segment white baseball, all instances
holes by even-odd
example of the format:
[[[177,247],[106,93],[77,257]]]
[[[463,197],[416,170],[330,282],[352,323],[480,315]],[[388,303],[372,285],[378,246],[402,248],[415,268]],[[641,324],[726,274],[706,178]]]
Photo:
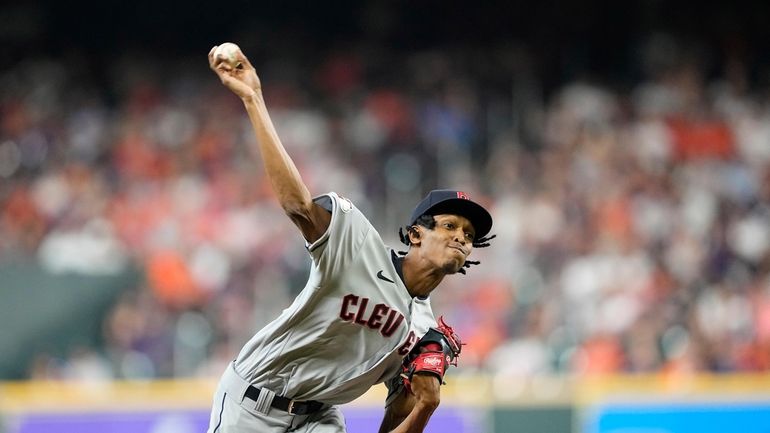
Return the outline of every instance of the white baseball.
[[[214,57],[217,58],[221,57],[232,66],[235,66],[237,62],[237,55],[240,49],[235,43],[225,42],[217,47],[214,52]]]

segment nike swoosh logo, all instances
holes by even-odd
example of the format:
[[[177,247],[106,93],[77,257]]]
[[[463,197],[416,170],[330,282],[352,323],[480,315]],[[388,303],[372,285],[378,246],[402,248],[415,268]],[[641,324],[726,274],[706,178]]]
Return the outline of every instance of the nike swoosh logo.
[[[384,276],[382,270],[381,270],[377,273],[377,277],[382,280],[392,283],[394,283],[396,282]]]

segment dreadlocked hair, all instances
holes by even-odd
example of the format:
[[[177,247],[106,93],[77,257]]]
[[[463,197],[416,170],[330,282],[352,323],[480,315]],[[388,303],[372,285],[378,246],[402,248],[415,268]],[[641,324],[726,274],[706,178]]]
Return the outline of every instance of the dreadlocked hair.
[[[399,237],[402,243],[407,246],[411,246],[411,242],[408,235],[411,232],[416,231],[415,225],[420,225],[431,230],[435,228],[436,222],[433,215],[424,214],[417,218],[412,225],[399,228]],[[490,241],[496,237],[496,235],[489,236],[485,236],[474,240],[472,244],[474,248],[484,248],[490,246]],[[469,268],[473,265],[478,265],[481,261],[476,261],[466,260],[462,268],[458,272],[464,275],[466,274],[465,268]],[[407,255],[407,251],[398,251],[399,256],[403,256]]]

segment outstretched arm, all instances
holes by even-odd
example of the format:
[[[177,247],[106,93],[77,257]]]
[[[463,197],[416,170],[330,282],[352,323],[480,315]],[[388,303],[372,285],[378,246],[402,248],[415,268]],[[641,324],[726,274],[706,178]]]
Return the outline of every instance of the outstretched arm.
[[[404,388],[401,393],[387,408],[378,433],[422,433],[433,413],[440,403],[440,382],[435,375],[417,373],[412,377],[411,384],[412,394]]]
[[[224,85],[239,97],[243,102],[256,136],[256,142],[252,147],[256,158],[261,157],[265,170],[280,204],[288,216],[300,230],[307,241],[313,243],[328,229],[331,216],[328,211],[313,203],[311,195],[293,161],[283,146],[271,120],[262,94],[261,83],[253,67],[240,49],[236,48],[233,56],[229,58],[215,52],[218,46],[214,46],[208,54],[210,68],[216,73]]]

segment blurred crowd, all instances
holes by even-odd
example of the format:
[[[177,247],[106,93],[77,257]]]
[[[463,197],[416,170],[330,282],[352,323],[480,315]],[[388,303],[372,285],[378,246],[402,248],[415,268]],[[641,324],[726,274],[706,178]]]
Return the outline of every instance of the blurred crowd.
[[[472,253],[482,264],[446,281],[431,297],[435,313],[445,315],[466,343],[460,370],[514,376],[632,372],[728,372],[770,370],[770,101],[766,89],[757,88],[741,58],[723,60],[719,74],[706,76],[696,56],[664,37],[649,45],[643,75],[623,87],[593,79],[574,78],[551,90],[540,86],[532,57],[519,46],[481,52],[458,48],[401,54],[358,48],[325,52],[317,58],[254,58],[278,132],[313,194],[334,190],[348,197],[369,216],[388,242],[399,250],[397,232],[423,193],[438,187],[459,188],[491,208],[495,221],[493,246]],[[197,59],[158,59],[126,53],[98,78],[74,60],[28,59],[0,74],[0,260],[33,257],[51,271],[107,275],[134,264],[144,271],[143,285],[129,288],[111,309],[103,325],[103,347],[81,347],[62,358],[42,355],[28,367],[30,378],[89,377],[126,378],[217,376],[251,335],[287,306],[305,283],[309,259],[300,235],[278,206],[260,164],[248,152],[253,136],[241,105],[208,70],[204,52]]]

